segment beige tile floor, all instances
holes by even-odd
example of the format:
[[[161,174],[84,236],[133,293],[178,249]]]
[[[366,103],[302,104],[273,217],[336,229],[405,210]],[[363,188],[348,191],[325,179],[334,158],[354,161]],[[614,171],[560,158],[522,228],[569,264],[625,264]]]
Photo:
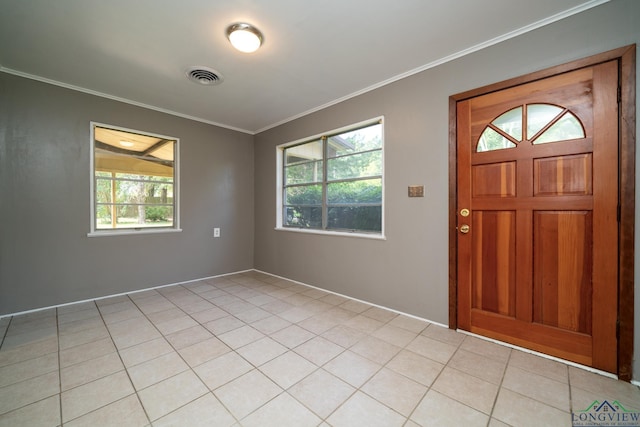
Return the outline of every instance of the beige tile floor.
[[[571,412],[585,409],[595,400],[617,400],[630,410],[640,410],[640,391],[633,385],[443,328],[423,321],[254,271],[51,309],[0,319],[0,426],[276,426],[528,426],[571,426]]]

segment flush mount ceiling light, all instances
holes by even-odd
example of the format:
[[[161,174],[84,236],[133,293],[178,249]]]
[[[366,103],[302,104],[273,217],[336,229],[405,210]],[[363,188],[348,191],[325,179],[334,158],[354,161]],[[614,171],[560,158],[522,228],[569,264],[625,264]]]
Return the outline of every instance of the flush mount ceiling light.
[[[262,33],[256,28],[246,23],[237,23],[228,27],[226,33],[229,40],[234,47],[238,50],[245,53],[251,53],[256,51],[261,46],[263,39]]]

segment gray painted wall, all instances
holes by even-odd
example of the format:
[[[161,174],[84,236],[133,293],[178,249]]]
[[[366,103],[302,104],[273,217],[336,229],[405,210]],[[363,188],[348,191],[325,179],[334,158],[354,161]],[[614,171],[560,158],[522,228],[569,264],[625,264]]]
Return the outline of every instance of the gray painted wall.
[[[410,77],[252,137],[248,135],[17,77],[0,73],[0,315],[230,272],[253,267],[439,322],[448,323],[448,99],[450,95],[629,44],[640,43],[640,1],[615,0],[594,9]],[[275,231],[275,146],[381,115],[385,115],[386,241]],[[91,120],[181,138],[181,233],[89,238],[89,124]],[[425,184],[426,198],[408,199],[407,185]],[[640,273],[636,270],[636,319],[640,318]],[[640,355],[640,322],[636,320],[635,354]],[[221,239],[211,238],[212,227],[222,227]],[[639,378],[640,362],[636,359],[634,373]]]
[[[450,95],[623,46],[640,42],[640,2],[632,0],[616,0],[572,17],[415,75],[257,135],[255,149],[255,268],[446,324],[448,319],[448,100]],[[385,115],[385,222],[387,241],[378,241],[345,237],[311,235],[275,230],[275,146],[381,115]],[[640,269],[636,269],[635,377],[640,378],[640,277]],[[425,184],[425,199],[411,199],[406,196],[409,184]]]
[[[6,74],[0,72],[0,315],[253,268],[253,136]],[[180,138],[180,163],[181,233],[87,238],[90,226],[89,182],[90,120]],[[222,238],[212,238],[213,226],[222,228]]]

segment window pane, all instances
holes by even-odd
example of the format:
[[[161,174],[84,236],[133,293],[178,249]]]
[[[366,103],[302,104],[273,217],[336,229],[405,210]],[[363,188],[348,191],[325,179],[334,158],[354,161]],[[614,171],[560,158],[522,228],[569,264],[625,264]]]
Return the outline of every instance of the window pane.
[[[285,212],[284,225],[288,226],[297,227],[316,229],[322,228],[322,208],[320,207],[285,206]]]
[[[327,185],[327,201],[329,205],[336,204],[344,204],[381,203],[382,199],[382,179],[365,180],[333,183]]]
[[[323,178],[323,161],[317,161],[297,164],[285,167],[285,185],[308,183],[321,182]]]
[[[173,202],[173,183],[150,183],[142,181],[115,180],[116,198],[116,203],[147,204],[165,204]]]
[[[376,124],[374,125],[332,136],[328,138],[328,148],[327,157],[334,157],[346,155],[354,153],[382,148],[382,124]]]
[[[329,181],[353,178],[359,178],[371,176],[377,176],[382,175],[382,151],[373,151],[364,153],[351,155],[327,160],[327,180]]]
[[[303,162],[318,160],[322,160],[323,156],[323,144],[321,140],[318,140],[284,149],[285,161],[286,166]]]
[[[372,231],[380,232],[382,223],[382,210],[381,206],[343,206],[339,207],[330,207],[328,210],[328,229],[334,229]]]
[[[377,122],[358,129],[337,133],[328,133],[320,139],[293,146],[279,148],[283,165],[279,170],[282,195],[281,210],[279,214],[279,225],[284,226],[325,230],[329,228],[353,231],[380,232],[382,228],[382,201],[383,145],[382,124]]]
[[[585,134],[582,126],[578,119],[571,113],[567,112],[553,125],[537,138],[533,142],[534,144],[538,144],[568,140],[580,138],[584,138]]]
[[[98,205],[96,209],[96,214],[97,228],[112,228],[112,207],[109,205]]]
[[[522,107],[518,107],[508,111],[497,118],[492,122],[492,124],[513,138],[518,141],[522,141]]]
[[[144,203],[152,205],[157,204],[173,204],[173,183],[165,183],[155,182],[153,183],[144,183]]]
[[[96,179],[95,198],[97,203],[110,203],[112,198],[112,179],[104,179],[98,178]]]
[[[483,152],[502,149],[513,148],[516,146],[513,142],[506,138],[502,135],[491,128],[487,127],[483,132],[479,140],[476,151],[479,152]]]
[[[95,229],[109,229],[155,227],[175,227],[174,216],[176,209],[174,201],[175,162],[178,140],[165,137],[131,132],[125,130],[94,125],[93,131],[94,137],[93,146],[95,182],[93,198],[95,205]]]
[[[310,185],[306,186],[286,187],[284,204],[289,205],[322,205],[322,185]]]
[[[563,111],[563,109],[554,105],[544,104],[532,104],[527,106],[527,139],[531,139],[543,128],[548,124]]]
[[[145,223],[148,224],[154,223],[156,224],[166,222],[172,222],[173,218],[173,206],[159,205],[161,206],[150,206],[148,205],[144,207],[145,213]]]
[[[173,206],[151,206],[127,204],[120,204],[115,206],[111,205],[97,205],[97,220],[96,229],[108,229],[113,228],[112,213],[115,209],[115,222],[116,228],[143,228],[163,226],[171,226],[173,222]]]

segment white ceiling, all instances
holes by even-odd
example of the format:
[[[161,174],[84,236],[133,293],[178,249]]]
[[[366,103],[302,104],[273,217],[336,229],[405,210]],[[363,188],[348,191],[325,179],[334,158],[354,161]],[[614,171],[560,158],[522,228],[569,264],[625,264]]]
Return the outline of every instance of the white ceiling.
[[[0,0],[0,71],[26,76],[250,133],[255,133],[419,71],[603,3],[608,0],[223,0]],[[236,22],[248,22],[260,29],[266,37],[262,48],[254,54],[243,54],[232,49],[225,35],[226,26]],[[186,78],[185,69],[194,65],[211,67],[221,73],[225,80],[218,86],[199,86]]]

